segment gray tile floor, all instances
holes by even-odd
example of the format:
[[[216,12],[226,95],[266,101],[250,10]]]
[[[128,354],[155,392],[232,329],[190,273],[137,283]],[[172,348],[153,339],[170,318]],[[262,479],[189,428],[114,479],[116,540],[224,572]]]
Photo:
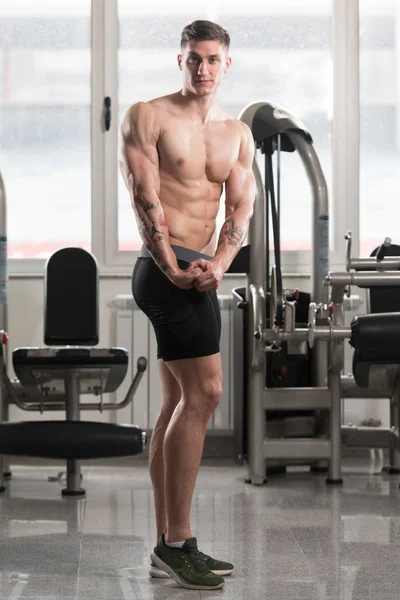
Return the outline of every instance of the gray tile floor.
[[[156,535],[151,485],[145,460],[141,457],[126,462],[126,466],[89,466],[83,469],[87,499],[61,499],[61,484],[46,481],[59,469],[54,466],[13,466],[13,479],[0,501],[0,600],[35,599],[174,600],[222,598],[240,600],[393,600],[400,597],[400,476],[381,475],[381,462],[344,460],[344,485],[340,488],[325,486],[325,475],[312,475],[297,468],[285,476],[271,478],[267,486],[255,487],[244,484],[247,469],[233,465],[230,461],[203,461],[197,482],[192,508],[192,530],[203,552],[234,562],[235,570],[221,591],[201,592],[181,589],[171,580],[155,580],[148,577],[149,552],[155,542]]]

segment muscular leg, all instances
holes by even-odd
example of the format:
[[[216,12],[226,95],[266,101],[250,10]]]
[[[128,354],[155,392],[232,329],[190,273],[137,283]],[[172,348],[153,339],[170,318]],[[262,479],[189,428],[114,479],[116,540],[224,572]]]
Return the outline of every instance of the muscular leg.
[[[149,457],[150,475],[153,487],[157,530],[157,543],[162,533],[166,532],[166,521],[164,479],[164,459],[163,452],[164,436],[173,413],[180,400],[182,395],[180,386],[176,379],[161,358],[158,362],[158,366],[162,388],[162,403],[161,408],[153,429],[149,450]]]
[[[209,356],[171,361],[165,363],[178,382],[182,391],[182,397],[173,414],[165,434],[164,443],[165,501],[167,526],[166,537],[167,542],[181,541],[192,537],[190,525],[190,512],[193,493],[202,454],[207,425],[222,396],[222,370],[220,353]]]

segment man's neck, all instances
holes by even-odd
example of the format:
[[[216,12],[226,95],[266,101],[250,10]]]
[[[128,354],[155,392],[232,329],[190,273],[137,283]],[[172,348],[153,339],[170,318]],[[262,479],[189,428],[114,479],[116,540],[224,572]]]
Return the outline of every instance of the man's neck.
[[[210,94],[206,96],[200,97],[184,89],[180,92],[183,103],[194,120],[205,123],[214,119],[218,108],[216,100],[216,94]]]

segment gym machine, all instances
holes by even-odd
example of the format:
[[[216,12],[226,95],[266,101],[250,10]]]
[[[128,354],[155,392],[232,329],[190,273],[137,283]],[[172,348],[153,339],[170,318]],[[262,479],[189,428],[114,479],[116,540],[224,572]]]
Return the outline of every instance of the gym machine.
[[[254,212],[249,229],[249,243],[238,255],[232,265],[232,272],[247,272],[246,287],[234,289],[234,434],[235,460],[239,463],[247,462],[250,484],[259,485],[267,482],[268,464],[308,464],[317,472],[324,471],[328,462],[328,484],[341,484],[341,453],[343,444],[361,447],[388,447],[390,452],[389,474],[399,472],[399,438],[400,350],[397,345],[400,333],[400,248],[386,240],[369,258],[351,258],[351,232],[347,234],[347,271],[338,273],[329,271],[329,223],[327,186],[310,134],[304,124],[286,109],[275,104],[259,102],[245,108],[239,117],[252,129],[256,150],[264,153],[265,165],[264,182],[256,158],[252,164],[257,187]],[[313,199],[312,218],[311,294],[283,288],[282,279],[279,222],[280,153],[298,151],[308,177]],[[341,421],[341,402],[343,398],[385,398],[391,401],[390,428],[344,427]],[[345,327],[345,305],[352,285],[368,289],[371,313],[355,317],[350,326]],[[296,425],[286,437],[283,432],[268,438],[268,417],[275,414],[306,415],[306,432],[296,433]],[[353,376],[343,376],[344,356],[344,339],[354,348]],[[269,218],[273,229],[275,264],[269,269]],[[272,158],[277,153],[278,199],[276,203]]]
[[[96,348],[99,340],[98,267],[95,256],[80,248],[61,248],[50,257],[45,268],[45,322],[44,341],[46,346],[35,348],[17,348],[12,353],[14,370],[19,379],[10,380],[7,371],[7,248],[6,225],[6,193],[4,183],[0,173],[0,492],[4,492],[5,471],[10,476],[9,468],[4,466],[4,456],[15,455],[65,459],[67,486],[62,491],[62,496],[85,496],[85,490],[81,488],[80,459],[133,456],[142,452],[147,443],[146,433],[138,426],[80,420],[80,409],[100,411],[121,409],[131,402],[147,367],[146,357],[138,357],[137,371],[124,400],[118,403],[103,401],[103,393],[113,393],[124,381],[128,366],[128,352],[122,348]],[[9,407],[12,402],[25,411],[66,411],[66,420],[9,422]],[[80,398],[84,393],[99,396],[100,401],[81,403]]]

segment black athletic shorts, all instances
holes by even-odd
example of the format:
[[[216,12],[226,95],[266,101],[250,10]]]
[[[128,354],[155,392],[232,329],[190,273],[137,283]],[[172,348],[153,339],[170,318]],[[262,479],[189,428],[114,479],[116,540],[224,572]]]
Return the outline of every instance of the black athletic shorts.
[[[132,277],[132,294],[139,308],[145,313],[152,323],[157,341],[157,357],[167,361],[211,355],[220,352],[221,317],[216,290],[200,292],[194,288],[187,290],[180,289],[172,283],[156,264],[144,245],[135,264]],[[178,259],[178,264],[181,269],[186,269],[191,262],[199,258],[211,259],[211,257],[183,247],[171,245]]]

